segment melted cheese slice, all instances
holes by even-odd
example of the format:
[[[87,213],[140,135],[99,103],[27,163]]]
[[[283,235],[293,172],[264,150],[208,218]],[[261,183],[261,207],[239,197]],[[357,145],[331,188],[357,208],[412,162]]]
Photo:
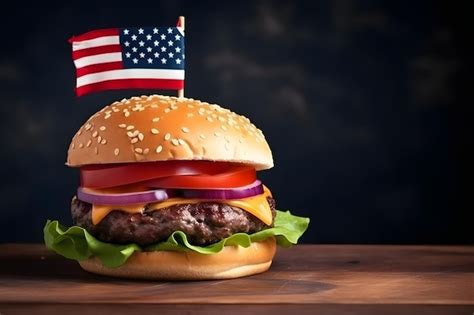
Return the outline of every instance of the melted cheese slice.
[[[270,190],[264,186],[264,192],[263,194],[247,198],[228,200],[191,199],[181,198],[171,198],[164,201],[163,202],[153,203],[149,205],[149,211],[157,210],[179,204],[190,204],[210,201],[217,202],[240,208],[252,214],[266,224],[271,226],[272,220],[272,213],[266,197],[272,197]],[[93,204],[92,211],[92,221],[94,225],[99,223],[106,215],[118,208],[117,206]],[[141,213],[144,211],[146,204],[136,204],[132,205],[124,205],[120,206],[120,210],[129,213]]]

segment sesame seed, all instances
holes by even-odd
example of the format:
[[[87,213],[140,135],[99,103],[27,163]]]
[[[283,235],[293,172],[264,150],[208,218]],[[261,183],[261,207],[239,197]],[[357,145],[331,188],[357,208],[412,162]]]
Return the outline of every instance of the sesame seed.
[[[71,145],[72,150],[73,149],[75,148],[75,144],[73,142]]]
[[[86,143],[86,147],[90,147],[90,146],[92,142],[92,140],[88,140],[87,145]]]
[[[141,148],[135,148],[134,150],[135,152],[140,154],[143,153],[143,149]]]
[[[143,133],[139,133],[138,135],[138,139],[141,141],[143,141],[144,137],[144,134]]]
[[[82,133],[82,131],[80,130],[78,130],[77,135],[81,135]]]
[[[226,118],[222,117],[217,118],[219,119],[219,121],[223,122],[226,120],[224,119]]]
[[[198,136],[202,139],[205,139],[206,138],[204,134],[200,134],[200,136]]]
[[[212,116],[212,118],[217,119],[217,115],[214,113],[210,116]]]
[[[163,111],[166,113],[170,112],[172,110],[169,108],[167,108]]]
[[[214,132],[214,135],[217,137],[221,136],[220,135],[220,133],[216,132]]]
[[[152,122],[157,122],[161,119],[158,117],[156,117],[152,119]]]
[[[107,114],[108,115],[112,113],[113,112],[109,110],[104,112]]]
[[[173,145],[178,146],[179,145],[179,141],[178,140],[174,138],[174,139],[171,140],[171,141]]]
[[[189,131],[190,130],[186,127],[182,127],[181,129],[184,133],[188,133]]]
[[[128,137],[134,137],[134,133],[130,131],[128,131],[127,134]]]
[[[88,124],[86,124],[84,128],[85,128],[86,131],[90,129],[92,126],[89,122]]]
[[[97,139],[97,142],[100,143],[102,139],[102,138],[100,135]]]
[[[106,115],[105,115],[104,119],[107,119],[111,117],[111,116],[112,115],[108,114]]]
[[[133,144],[138,142],[138,138],[132,138],[131,141],[132,145]]]
[[[104,145],[108,142],[107,141],[106,139],[102,139],[101,144]]]
[[[162,150],[163,149],[161,145],[160,145],[156,148],[155,152],[156,150],[156,153],[160,153]]]
[[[126,128],[126,130],[131,130],[135,128],[133,125],[128,125]]]
[[[185,143],[186,142],[182,139],[178,139],[178,141],[180,145],[184,145]]]
[[[194,108],[194,105],[190,104],[188,104],[187,107],[190,108]]]
[[[167,133],[164,138],[166,139],[164,140],[169,140],[171,137],[170,133]]]
[[[144,154],[148,154],[149,152],[149,148],[145,148],[143,151]]]
[[[83,146],[83,143],[79,143],[79,148],[83,148],[84,144]]]
[[[117,156],[118,156],[120,152],[119,148],[115,148],[114,150],[114,154]]]
[[[175,104],[173,104],[169,107],[173,110],[174,110],[178,108],[179,107]]]
[[[129,117],[130,115],[130,114],[127,110],[125,113],[124,111],[124,115],[125,117]]]
[[[225,131],[227,130],[227,127],[225,125],[221,125],[221,129]]]
[[[193,113],[189,113],[188,112],[187,117],[192,117],[195,115]]]
[[[158,108],[158,105],[157,104],[153,104],[149,107],[154,108]]]
[[[106,129],[106,127],[105,126],[101,126],[99,129],[102,131],[105,131]]]
[[[98,136],[98,132],[96,131],[94,131],[92,135],[94,138]]]
[[[206,119],[210,122],[213,122],[213,120],[209,115]]]
[[[159,130],[155,128],[152,128],[151,131],[151,133],[157,135],[155,134],[159,134]]]
[[[208,114],[212,114],[212,111],[210,110],[206,110],[207,115]]]
[[[119,124],[119,126],[118,124],[119,128],[126,128],[126,124]]]

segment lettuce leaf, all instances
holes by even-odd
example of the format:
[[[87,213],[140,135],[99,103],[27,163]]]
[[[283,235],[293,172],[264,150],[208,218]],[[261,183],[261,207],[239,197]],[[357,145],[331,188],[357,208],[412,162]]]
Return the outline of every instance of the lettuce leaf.
[[[80,261],[88,258],[94,256],[98,257],[104,266],[111,268],[120,267],[136,251],[194,251],[203,254],[214,254],[220,252],[225,246],[236,245],[244,247],[249,247],[251,242],[260,241],[272,236],[276,238],[277,244],[283,247],[289,247],[296,243],[307,228],[309,224],[309,218],[305,218],[292,215],[289,211],[284,212],[277,210],[274,225],[275,226],[252,234],[240,233],[234,234],[216,243],[206,246],[198,246],[190,244],[187,239],[186,234],[181,231],[176,231],[165,241],[145,247],[141,247],[134,243],[122,245],[108,243],[100,241],[90,234],[83,228],[76,226],[66,228],[57,221],[52,221],[48,220],[44,228],[44,240],[47,247],[57,253],[67,258]]]

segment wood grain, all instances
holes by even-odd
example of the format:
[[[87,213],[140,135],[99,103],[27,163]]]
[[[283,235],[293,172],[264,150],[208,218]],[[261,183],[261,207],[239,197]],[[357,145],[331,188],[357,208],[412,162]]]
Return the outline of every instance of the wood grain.
[[[183,312],[196,314],[220,312],[245,314],[246,310],[279,311],[280,313],[297,311],[303,314],[318,310],[327,314],[336,313],[378,313],[382,311],[386,314],[404,313],[431,314],[456,313],[472,314],[474,310],[474,247],[464,246],[387,246],[299,245],[292,248],[279,250],[270,272],[236,280],[179,282],[133,281],[96,276],[83,271],[76,262],[68,260],[49,252],[41,245],[0,244],[0,315],[26,312],[29,307],[49,313],[80,312],[94,310],[104,312],[108,310],[118,314],[128,311],[147,313],[147,309],[173,312],[179,309]]]

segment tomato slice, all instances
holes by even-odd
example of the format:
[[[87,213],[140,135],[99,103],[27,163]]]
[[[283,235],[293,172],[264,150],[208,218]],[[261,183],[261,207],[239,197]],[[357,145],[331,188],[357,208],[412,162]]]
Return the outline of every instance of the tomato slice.
[[[207,175],[203,174],[197,175],[188,175],[164,177],[150,180],[142,183],[144,185],[148,187],[159,188],[180,188],[209,189],[228,188],[232,188],[244,186],[254,182],[256,179],[256,173],[254,168],[249,166],[241,167],[237,169],[232,169],[225,172],[213,175]]]
[[[80,170],[81,186],[89,188],[104,188],[128,185],[138,183],[145,184],[149,187],[154,187],[173,188],[226,188],[237,187],[249,184],[256,180],[256,174],[255,169],[251,166],[235,163],[204,161],[178,161],[168,161],[106,165],[95,165],[83,166]]]

